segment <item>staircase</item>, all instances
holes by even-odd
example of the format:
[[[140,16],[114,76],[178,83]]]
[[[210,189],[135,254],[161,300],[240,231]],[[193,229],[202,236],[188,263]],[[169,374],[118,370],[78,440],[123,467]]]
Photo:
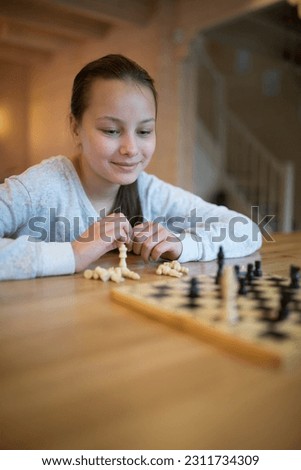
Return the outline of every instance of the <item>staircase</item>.
[[[206,96],[204,93],[205,108],[202,104],[202,91],[200,98],[200,104],[198,114],[198,144],[201,149],[202,158],[206,156],[218,173],[219,186],[226,194],[232,208],[251,216],[251,207],[257,207],[253,212],[263,217],[267,215],[275,215],[269,225],[271,230],[276,231],[290,232],[293,228],[294,169],[292,162],[280,163],[271,153],[249,130],[240,119],[227,107],[225,82],[222,76],[211,61],[204,49],[201,55],[201,63],[202,73],[206,83]]]

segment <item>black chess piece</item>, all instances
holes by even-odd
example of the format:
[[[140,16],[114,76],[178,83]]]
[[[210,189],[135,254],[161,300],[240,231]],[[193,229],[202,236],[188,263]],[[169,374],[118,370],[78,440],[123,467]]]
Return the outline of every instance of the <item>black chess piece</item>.
[[[196,299],[200,297],[200,289],[198,280],[196,277],[192,277],[190,281],[189,291],[188,292],[187,296],[188,300],[188,304],[187,306],[192,309],[197,307],[196,303]]]
[[[291,302],[292,296],[291,292],[284,288],[281,291],[280,303],[280,307],[278,313],[277,321],[282,321],[289,317],[289,303]]]
[[[291,292],[287,288],[282,288],[281,290],[279,310],[278,310],[276,315],[270,311],[269,314],[264,317],[264,321],[268,322],[268,329],[260,336],[266,337],[270,337],[277,340],[283,340],[289,337],[287,333],[279,331],[278,328],[279,323],[280,323],[287,319],[290,313],[289,306],[292,296]]]
[[[239,265],[235,265],[234,268],[235,274],[237,279],[239,279],[240,275],[240,267]]]
[[[247,293],[247,289],[246,284],[247,280],[246,277],[240,277],[239,280],[239,286],[238,295],[246,295]]]
[[[260,260],[256,260],[255,262],[254,277],[262,277],[261,262]]]
[[[222,246],[220,246],[219,249],[217,257],[218,261],[218,264],[223,264],[224,260],[224,252]]]
[[[219,249],[217,257],[218,268],[217,271],[215,281],[216,284],[219,284],[221,276],[223,271],[224,261],[224,254],[222,246],[220,246]]]
[[[252,282],[254,278],[253,265],[254,264],[250,263],[247,266],[247,271],[246,278],[249,284],[250,283]]]
[[[297,289],[301,288],[300,287],[300,267],[299,267],[292,265],[291,264],[290,271],[290,275],[291,281],[290,288]]]
[[[190,285],[189,296],[190,298],[194,298],[199,297],[199,291],[200,291],[199,287],[199,283],[196,277],[192,277],[190,281]]]

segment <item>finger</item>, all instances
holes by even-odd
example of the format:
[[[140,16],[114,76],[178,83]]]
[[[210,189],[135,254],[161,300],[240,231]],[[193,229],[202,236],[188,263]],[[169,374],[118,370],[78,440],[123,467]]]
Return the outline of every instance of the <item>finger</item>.
[[[150,256],[151,260],[156,261],[160,258],[162,257],[162,255],[170,250],[170,242],[166,241],[167,240],[162,240],[162,241],[155,245],[151,251]]]
[[[159,242],[155,242],[150,239],[147,240],[147,241],[142,244],[141,253],[140,252],[142,259],[146,262],[148,262],[151,256],[151,253],[154,248],[158,243]]]
[[[150,256],[153,249],[156,245],[164,240],[166,235],[165,231],[160,230],[158,226],[153,226],[153,231],[151,235],[142,245],[141,252],[141,256],[145,262],[149,261]]]
[[[148,248],[152,242],[151,241],[153,237],[153,234],[148,234],[144,233],[142,233],[138,236],[134,237],[133,246],[133,252],[138,255],[142,255],[142,252],[145,253],[144,258],[145,259]]]
[[[151,225],[149,222],[145,222],[147,223],[140,224],[133,227],[132,232],[132,240],[138,242],[143,242],[144,240],[148,238],[149,234],[151,231]]]
[[[104,227],[105,235],[111,238],[111,241],[118,240],[121,242],[127,243],[131,239],[132,227],[127,219],[124,215],[116,214],[111,215],[113,216],[108,216],[104,221]]]
[[[140,255],[142,247],[142,243],[134,242],[132,242],[132,250],[134,254],[139,255]]]
[[[148,239],[151,233],[152,225],[147,222],[148,223],[140,224],[138,225],[133,228],[132,235],[132,248],[133,252],[137,255],[140,255],[143,245]]]
[[[133,249],[133,243],[131,237],[130,237],[128,241],[127,240],[126,245],[128,252],[131,252]]]
[[[155,246],[151,252],[150,256],[153,261],[157,261],[160,258],[168,259],[170,260],[174,260],[178,259],[181,255],[182,251],[182,244],[180,240],[175,239],[171,241],[165,240],[162,241]]]

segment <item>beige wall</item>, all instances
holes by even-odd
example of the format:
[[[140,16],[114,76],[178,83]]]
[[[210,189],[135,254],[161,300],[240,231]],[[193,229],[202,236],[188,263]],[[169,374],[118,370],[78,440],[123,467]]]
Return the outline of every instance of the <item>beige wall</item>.
[[[28,72],[26,67],[2,61],[0,64],[0,181],[12,174],[17,174],[23,171],[28,165],[28,95],[29,91]]]

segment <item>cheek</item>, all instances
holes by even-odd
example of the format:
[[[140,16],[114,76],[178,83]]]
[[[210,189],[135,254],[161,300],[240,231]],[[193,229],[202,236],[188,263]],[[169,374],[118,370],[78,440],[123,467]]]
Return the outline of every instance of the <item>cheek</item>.
[[[93,135],[86,136],[82,143],[83,145],[84,150],[88,153],[92,155],[96,158],[104,158],[107,156],[109,157],[114,151],[115,147],[113,142],[109,142],[107,139],[103,139],[98,135],[91,134]]]
[[[156,144],[156,137],[149,142],[147,144],[145,147],[145,153],[149,159],[150,158],[151,158],[155,150]]]

